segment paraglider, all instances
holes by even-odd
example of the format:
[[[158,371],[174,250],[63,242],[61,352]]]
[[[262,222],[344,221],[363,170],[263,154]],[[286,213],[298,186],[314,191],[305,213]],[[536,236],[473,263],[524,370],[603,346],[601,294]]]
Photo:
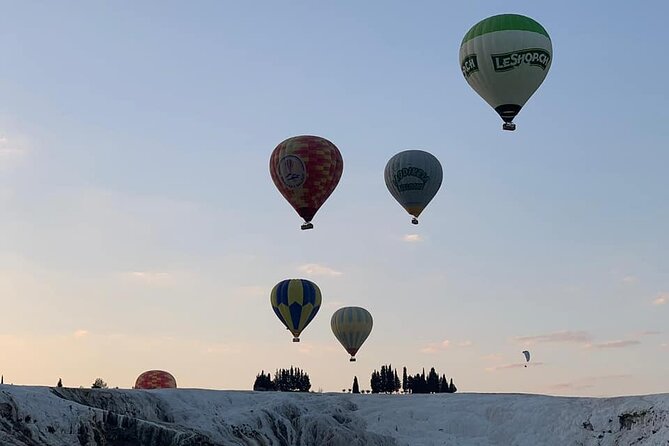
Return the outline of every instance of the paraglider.
[[[359,307],[344,307],[337,310],[333,315],[331,319],[331,328],[335,336],[346,350],[351,355],[350,362],[356,361],[355,355],[368,337],[371,332],[373,324],[373,320],[371,315],[366,309]]]
[[[426,151],[418,150],[405,150],[393,156],[386,165],[384,174],[386,186],[391,194],[408,213],[413,216],[412,223],[418,225],[418,217],[433,198],[441,186],[443,173],[441,164],[436,157]]]
[[[462,41],[459,54],[459,60],[462,72],[467,82],[500,116],[504,122],[503,129],[513,131],[516,127],[513,120],[527,101],[544,81],[552,62],[552,45],[550,37],[542,25],[529,17],[513,14],[503,14],[486,18],[475,25],[467,32]]]
[[[529,362],[530,358],[530,352],[526,350],[521,353],[525,356],[526,362]],[[525,366],[526,367],[527,367],[526,363]]]
[[[302,230],[314,228],[311,221],[316,213],[335,189],[341,177],[343,170],[343,160],[340,152],[334,144],[326,139],[316,136],[303,135],[289,138],[280,143],[271,154],[269,166],[272,179],[278,190],[304,220]]]
[[[134,388],[139,389],[150,389],[173,388],[177,387],[176,381],[173,375],[168,372],[160,370],[149,370],[140,374],[136,381]]]
[[[320,308],[322,298],[320,288],[314,283],[305,279],[288,279],[282,281],[275,285],[271,292],[270,301],[274,312],[280,320],[293,335],[293,342],[300,342],[299,336],[306,326],[311,322],[318,312]]]

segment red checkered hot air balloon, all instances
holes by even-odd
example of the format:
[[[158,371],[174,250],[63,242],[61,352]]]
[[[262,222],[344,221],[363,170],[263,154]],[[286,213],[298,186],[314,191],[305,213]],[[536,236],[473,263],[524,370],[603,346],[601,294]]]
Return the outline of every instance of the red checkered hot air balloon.
[[[139,375],[136,381],[135,386],[136,389],[149,389],[172,388],[177,388],[176,381],[173,375],[165,371],[159,370],[149,370],[151,371],[146,371]]]
[[[326,139],[316,136],[303,135],[289,138],[279,144],[272,153],[269,166],[272,180],[281,193],[305,221],[301,228],[306,229],[314,228],[311,221],[318,210],[332,193],[340,180],[343,170],[343,160],[340,152],[334,144]]]

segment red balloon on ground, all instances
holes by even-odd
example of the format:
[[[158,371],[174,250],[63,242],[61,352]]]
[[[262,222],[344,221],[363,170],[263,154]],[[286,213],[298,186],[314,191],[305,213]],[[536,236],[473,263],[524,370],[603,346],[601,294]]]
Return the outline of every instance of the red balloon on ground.
[[[137,379],[135,385],[135,389],[149,389],[172,388],[177,388],[176,381],[173,375],[165,371],[159,370],[151,370],[142,373]]]

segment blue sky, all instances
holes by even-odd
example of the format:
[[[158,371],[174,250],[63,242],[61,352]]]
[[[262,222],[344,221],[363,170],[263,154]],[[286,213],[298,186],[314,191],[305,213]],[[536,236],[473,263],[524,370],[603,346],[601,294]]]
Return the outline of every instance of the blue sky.
[[[87,385],[100,375],[113,385],[129,387],[141,370],[167,368],[184,387],[249,388],[257,371],[296,364],[309,371],[315,389],[336,390],[349,386],[354,374],[365,383],[372,369],[389,362],[413,371],[433,365],[455,379],[461,390],[597,395],[667,392],[669,337],[665,327],[669,308],[669,212],[666,61],[660,52],[669,35],[663,20],[667,6],[660,2],[610,4],[608,10],[585,2],[338,2],[326,5],[309,2],[162,2],[69,2],[54,4],[2,2],[0,100],[0,294],[0,366],[8,382],[53,385],[61,375],[66,385]],[[529,15],[544,25],[554,42],[553,64],[545,82],[516,119],[517,132],[502,132],[497,114],[465,83],[457,61],[461,37],[476,21],[504,11]],[[315,218],[314,231],[299,231],[300,220],[274,187],[268,172],[269,154],[285,137],[313,133],[334,141],[345,159],[341,184]],[[415,228],[384,187],[383,168],[391,155],[408,148],[429,150],[444,166],[444,185]],[[276,282],[289,277],[309,277],[321,286],[325,304],[298,346],[293,344],[269,306],[269,291]],[[353,366],[330,332],[329,317],[340,305],[366,306],[375,318],[374,330]],[[517,368],[526,347],[533,351],[536,367]]]

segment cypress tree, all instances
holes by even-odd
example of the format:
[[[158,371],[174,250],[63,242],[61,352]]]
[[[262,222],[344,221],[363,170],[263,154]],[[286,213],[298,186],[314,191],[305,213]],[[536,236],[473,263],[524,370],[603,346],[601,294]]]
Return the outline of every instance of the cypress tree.
[[[357,394],[359,394],[360,393],[359,386],[357,378],[357,376],[354,376],[354,379],[352,387],[352,393]]]
[[[428,393],[435,393],[439,392],[439,377],[434,368],[435,367],[432,367],[429,372],[427,380],[427,389]]]
[[[408,382],[407,371],[406,367],[403,367],[402,386],[402,388],[403,392],[407,392],[408,388]]]
[[[378,371],[374,370],[372,373],[370,381],[370,385],[372,393],[379,393],[380,391],[381,382],[380,375]]]
[[[442,393],[448,393],[449,389],[449,386],[448,381],[445,375],[445,374],[440,378],[439,385],[439,392]]]

